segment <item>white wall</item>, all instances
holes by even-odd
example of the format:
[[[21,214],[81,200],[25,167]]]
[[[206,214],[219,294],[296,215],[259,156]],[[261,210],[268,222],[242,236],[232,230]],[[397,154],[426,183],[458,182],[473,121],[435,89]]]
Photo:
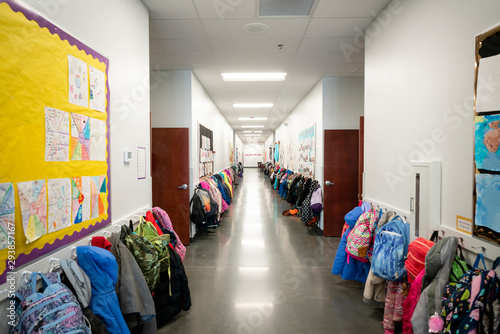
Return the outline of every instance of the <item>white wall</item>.
[[[110,123],[111,213],[112,221],[116,222],[145,207],[151,205],[150,144],[149,115],[149,31],[148,12],[140,0],[112,0],[103,2],[95,0],[51,1],[24,0],[20,2],[27,4],[58,26],[90,47],[101,53],[109,59],[110,113]],[[137,147],[146,147],[147,167],[147,179],[137,181]],[[133,153],[131,164],[123,165],[123,149],[130,149]]]
[[[323,77],[323,120],[324,130],[331,129],[335,130],[342,129],[359,129],[359,119],[364,113],[364,77]]]
[[[199,179],[198,158],[199,154],[198,127],[198,123],[213,131],[213,141],[215,153],[215,161],[214,172],[218,172],[229,167],[234,163],[230,159],[230,147],[232,142],[234,148],[233,137],[233,130],[228,123],[210,97],[195,76],[191,73],[192,91],[192,126],[191,137],[192,143],[197,143],[191,149],[191,163],[196,163],[192,166],[195,183]]]
[[[192,105],[191,95],[192,91],[191,86],[191,71],[183,70],[185,71],[151,71],[151,124],[153,128],[165,128],[186,127],[190,128],[192,117],[191,113]]]
[[[269,147],[273,147],[274,149],[274,142],[275,144],[274,138],[274,134],[271,134],[266,140],[264,145],[265,155],[265,162],[272,162],[274,161],[274,157],[270,153]]]
[[[264,162],[264,145],[262,144],[246,144],[243,149],[244,151],[243,161],[243,165],[245,168],[250,167],[258,167],[258,162]]]
[[[500,2],[472,0],[468,1],[414,1],[406,0],[393,2],[380,16],[383,26],[376,21],[368,28],[365,58],[365,196],[399,209],[409,211],[411,184],[408,166],[409,160],[442,160],[442,181],[441,224],[455,230],[457,214],[472,219],[473,207],[473,93],[475,36],[500,23]],[[499,84],[495,83],[489,86],[498,93]]]
[[[238,135],[235,134],[235,142],[234,147],[235,153],[235,162],[237,163],[242,162],[243,164],[243,160],[244,146],[241,139],[240,139]],[[236,157],[236,152],[238,152],[237,156]]]

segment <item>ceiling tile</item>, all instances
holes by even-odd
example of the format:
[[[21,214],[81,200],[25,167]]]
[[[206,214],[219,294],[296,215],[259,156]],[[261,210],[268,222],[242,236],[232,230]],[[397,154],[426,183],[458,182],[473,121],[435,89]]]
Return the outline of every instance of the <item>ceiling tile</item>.
[[[200,39],[205,38],[203,30],[198,20],[150,20],[149,24],[150,40],[161,39]]]
[[[278,52],[274,53],[244,53],[222,52],[214,54],[214,58],[224,72],[287,72],[293,61],[294,57],[294,53],[282,53]]]
[[[299,38],[303,36],[309,20],[305,18],[288,18],[284,19],[266,19],[244,20],[219,20],[215,19],[209,20],[201,20],[207,34],[208,38],[242,38],[246,39],[251,38],[257,39],[268,38],[278,38],[282,39],[293,38]],[[254,35],[245,33],[242,29],[243,26],[251,23],[262,23],[269,26],[269,30],[262,34],[258,34]]]
[[[231,52],[248,52],[253,53],[257,52],[261,53],[272,52],[295,52],[301,39],[209,39],[209,42],[213,50]],[[281,51],[278,47],[279,43],[283,45]]]
[[[255,0],[233,0],[229,1],[225,0],[194,0],[200,19],[218,19],[222,20],[227,19],[250,19],[256,17]]]
[[[330,0],[316,0],[320,1],[314,12],[314,17],[374,17],[392,0],[338,0],[334,1]]]
[[[184,65],[189,64],[192,66],[203,64],[213,64],[211,54],[207,53],[200,54],[200,53],[181,54],[177,53],[161,53],[157,54],[150,54],[150,65]]]
[[[204,39],[192,40],[185,39],[181,40],[170,39],[166,40],[154,40],[150,41],[150,54],[163,53],[207,53],[210,51],[208,43]]]
[[[294,64],[314,63],[325,64],[334,64],[351,63],[355,63],[364,64],[364,53],[352,54],[348,59],[344,53],[340,52],[333,53],[321,52],[298,52],[294,60]]]
[[[345,52],[348,54],[352,53],[357,54],[364,52],[364,47],[358,47],[353,38],[315,38],[311,37],[309,38],[304,38],[300,48],[300,52],[323,52],[332,53]]]
[[[363,35],[363,30],[371,20],[370,18],[316,18],[312,19],[306,33],[306,37],[324,37],[328,38],[345,37],[355,37]]]
[[[150,11],[150,19],[193,19],[197,18],[196,12],[193,5],[191,1],[181,0],[142,0],[143,2]]]

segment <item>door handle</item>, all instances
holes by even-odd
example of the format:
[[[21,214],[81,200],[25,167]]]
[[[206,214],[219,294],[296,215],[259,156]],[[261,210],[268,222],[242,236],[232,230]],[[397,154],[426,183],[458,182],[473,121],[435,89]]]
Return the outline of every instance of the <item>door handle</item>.
[[[183,184],[183,185],[177,187],[180,189],[187,189],[188,187],[188,185],[187,184]]]
[[[331,186],[335,184],[334,183],[329,181],[325,181],[325,185],[327,186]]]

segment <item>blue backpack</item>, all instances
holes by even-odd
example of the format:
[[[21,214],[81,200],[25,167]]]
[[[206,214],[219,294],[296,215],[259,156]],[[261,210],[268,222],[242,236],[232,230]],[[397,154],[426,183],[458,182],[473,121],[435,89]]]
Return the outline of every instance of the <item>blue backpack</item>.
[[[371,266],[372,272],[377,276],[386,280],[393,281],[401,281],[406,274],[405,261],[408,252],[409,238],[409,233],[410,225],[405,222],[400,216],[396,216],[391,221],[379,228],[376,235],[374,245]]]
[[[23,284],[15,294],[16,300],[16,306],[14,326],[11,333],[27,334],[40,333],[63,334],[61,333],[90,334],[91,330],[84,316],[80,305],[76,297],[65,285],[61,283],[59,275],[57,272],[45,274],[33,272],[28,281]],[[42,290],[40,291],[36,288],[38,275],[42,280]]]

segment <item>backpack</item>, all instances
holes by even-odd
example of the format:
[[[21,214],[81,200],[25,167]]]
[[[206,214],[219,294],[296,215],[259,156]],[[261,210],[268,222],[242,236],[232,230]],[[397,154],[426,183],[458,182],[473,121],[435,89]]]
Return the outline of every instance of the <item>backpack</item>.
[[[483,254],[478,254],[472,270],[467,271],[460,279],[457,283],[451,283],[447,285],[444,294],[442,304],[443,307],[441,316],[444,321],[444,329],[443,333],[469,333],[479,326],[485,306],[489,304],[494,295],[495,285],[498,279],[494,270],[484,270],[478,269],[480,259],[485,267]]]
[[[453,282],[458,282],[461,277],[469,270],[473,269],[472,268],[465,260],[460,243],[457,247],[457,253],[455,256],[450,273],[450,281]]]
[[[409,231],[410,225],[405,222],[400,216],[396,216],[389,222],[380,228],[378,230],[375,238],[371,267],[374,274],[387,280],[394,281],[399,281],[403,279],[406,274],[405,266],[404,265],[408,250],[409,238]]]
[[[33,272],[27,282],[25,282],[15,294],[16,301],[15,324],[11,332],[21,334],[32,334],[36,333],[49,332],[53,334],[66,333],[77,333],[90,334],[91,330],[87,323],[77,298],[65,285],[61,283],[59,273],[53,272],[46,275],[38,272]],[[39,275],[42,280],[42,286],[41,291],[37,292],[37,279]]]
[[[152,210],[155,217],[159,223],[161,227],[169,231],[169,234],[171,234],[171,239],[170,237],[171,242],[174,246],[175,250],[180,257],[183,262],[186,254],[186,249],[179,238],[174,229],[171,221],[168,215],[164,210],[159,207],[154,207]]]
[[[408,247],[408,254],[405,263],[405,267],[407,272],[408,278],[408,282],[412,283],[415,278],[421,271],[425,269],[425,257],[427,253],[431,248],[434,244],[434,242],[421,237],[419,237],[411,242]]]
[[[155,248],[157,252],[158,256],[158,261],[160,264],[160,272],[162,272],[169,269],[169,260],[170,258],[168,249],[168,245],[170,242],[170,234],[166,234],[158,235],[157,231],[151,222],[147,221],[141,216],[139,225],[137,227],[134,232],[139,236],[144,238],[151,242]]]
[[[409,289],[408,295],[406,297],[403,302],[403,334],[413,334],[413,330],[411,320],[415,309],[420,297],[423,277],[425,273],[424,269],[416,276],[411,285]]]
[[[497,277],[491,291],[492,295],[489,302],[485,306],[483,311],[482,320],[480,324],[480,333],[495,334],[500,334],[500,280],[497,275]],[[500,263],[500,257],[497,257],[492,267],[492,270],[496,270],[497,267]]]
[[[376,225],[377,218],[374,210],[368,210],[361,215],[358,219],[354,227],[349,234],[347,238],[346,249],[348,256],[352,257],[362,262],[368,262],[368,258],[369,256],[368,252],[371,245]]]
[[[147,239],[132,232],[130,228],[123,224],[122,226],[120,238],[122,241],[132,254],[137,262],[143,274],[147,284],[150,290],[153,291],[158,284],[160,276],[160,267],[161,265],[159,261],[158,253],[154,245]]]
[[[313,193],[311,197],[311,209],[315,212],[321,212],[321,211],[323,208],[323,199],[321,187],[318,183],[318,186],[316,190]]]

